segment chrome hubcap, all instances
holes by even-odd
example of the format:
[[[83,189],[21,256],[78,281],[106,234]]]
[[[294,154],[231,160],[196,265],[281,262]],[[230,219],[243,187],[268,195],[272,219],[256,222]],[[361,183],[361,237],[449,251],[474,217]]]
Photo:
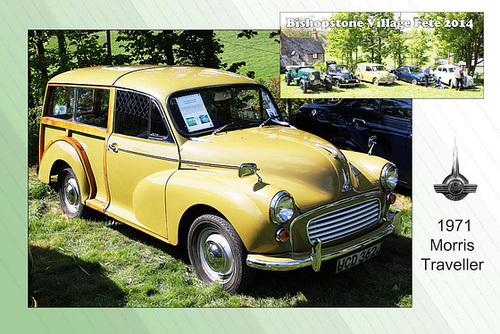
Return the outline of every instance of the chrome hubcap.
[[[200,255],[201,264],[204,270],[212,281],[218,280],[223,282],[229,280],[232,274],[234,267],[234,262],[233,257],[229,243],[225,237],[216,230],[211,228],[207,228],[202,231],[198,239],[198,251]]]
[[[65,179],[64,186],[64,195],[65,203],[67,207],[71,212],[75,212],[77,211],[80,199],[80,195],[78,185],[76,179],[70,176],[72,175],[67,175]]]

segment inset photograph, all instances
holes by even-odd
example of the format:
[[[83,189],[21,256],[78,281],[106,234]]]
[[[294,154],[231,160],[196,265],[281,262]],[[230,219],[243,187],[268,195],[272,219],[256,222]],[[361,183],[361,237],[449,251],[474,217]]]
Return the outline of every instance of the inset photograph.
[[[281,12],[280,18],[280,93],[283,98],[484,98],[483,78],[484,74],[484,13],[480,12],[332,12]]]

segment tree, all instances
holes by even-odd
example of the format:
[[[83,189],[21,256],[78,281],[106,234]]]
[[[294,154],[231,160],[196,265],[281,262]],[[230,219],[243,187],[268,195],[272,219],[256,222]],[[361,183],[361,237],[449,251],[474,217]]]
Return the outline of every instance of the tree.
[[[412,29],[408,35],[407,43],[406,43],[410,57],[411,63],[415,65],[423,65],[429,62],[429,57],[427,53],[430,50],[431,46],[430,46],[428,33],[423,29]]]
[[[435,28],[433,33],[441,50],[445,51],[449,57],[454,62],[465,61],[466,67],[470,69],[469,74],[473,75],[477,62],[484,57],[484,13],[480,12],[453,12],[441,13],[437,13],[423,13],[421,17],[429,19],[439,20],[442,23],[440,27]],[[450,23],[451,27],[445,27],[445,19]]]
[[[355,27],[348,28],[338,27],[331,27],[329,31],[325,35],[329,43],[326,50],[331,56],[339,58],[348,65],[350,65],[357,62],[358,58],[358,50],[364,38],[363,28]],[[330,18],[331,21],[339,20],[342,21],[363,21],[367,18],[367,13],[343,12],[333,14]]]
[[[377,21],[386,19],[393,20],[394,18],[394,13],[390,12],[376,12],[372,13],[368,13],[365,23],[372,19],[374,23],[370,28],[370,24],[364,24],[362,31],[363,31],[363,39],[361,43],[362,49],[364,52],[368,53],[371,62],[382,63],[382,59],[389,55],[390,51],[387,41],[394,28],[390,27],[378,27]]]
[[[405,39],[401,30],[395,30],[389,34],[388,45],[389,43],[389,53],[393,58],[395,67],[402,65],[406,60],[406,53],[408,52],[408,48],[405,44]]]
[[[48,71],[49,62],[46,56],[45,45],[48,39],[47,31],[37,30],[30,30],[28,33],[28,64],[29,68],[28,73],[28,84],[29,88],[28,93],[28,106],[31,108],[40,104],[46,84],[49,78]]]
[[[163,30],[159,31],[149,30],[120,30],[115,41],[122,42],[126,42],[126,44],[119,45],[129,54],[126,60],[130,63],[149,64],[161,64],[174,65],[175,61],[173,47],[177,42],[179,38],[178,34],[171,30]]]
[[[80,68],[106,64],[106,49],[104,44],[99,44],[98,40],[99,38],[97,31],[83,30],[70,30],[66,32],[66,37],[68,41],[68,45],[72,46],[76,50],[71,54],[74,64],[74,68]]]

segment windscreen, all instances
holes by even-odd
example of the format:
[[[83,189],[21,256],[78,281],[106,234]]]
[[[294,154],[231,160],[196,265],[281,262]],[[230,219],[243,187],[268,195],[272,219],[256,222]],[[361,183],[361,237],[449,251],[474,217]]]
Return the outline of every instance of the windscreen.
[[[177,128],[182,135],[189,137],[205,135],[223,127],[228,130],[257,126],[269,118],[281,120],[278,110],[271,96],[261,85],[230,85],[197,89],[174,94],[167,100],[169,110]]]

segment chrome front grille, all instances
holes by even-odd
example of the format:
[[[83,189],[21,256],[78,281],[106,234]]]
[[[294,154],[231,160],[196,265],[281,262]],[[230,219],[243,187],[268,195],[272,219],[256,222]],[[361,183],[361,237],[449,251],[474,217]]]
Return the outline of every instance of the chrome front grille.
[[[327,212],[312,219],[308,222],[307,227],[310,242],[313,243],[315,239],[319,239],[324,243],[330,242],[344,238],[356,233],[377,223],[380,218],[380,203],[378,199],[373,198]]]

